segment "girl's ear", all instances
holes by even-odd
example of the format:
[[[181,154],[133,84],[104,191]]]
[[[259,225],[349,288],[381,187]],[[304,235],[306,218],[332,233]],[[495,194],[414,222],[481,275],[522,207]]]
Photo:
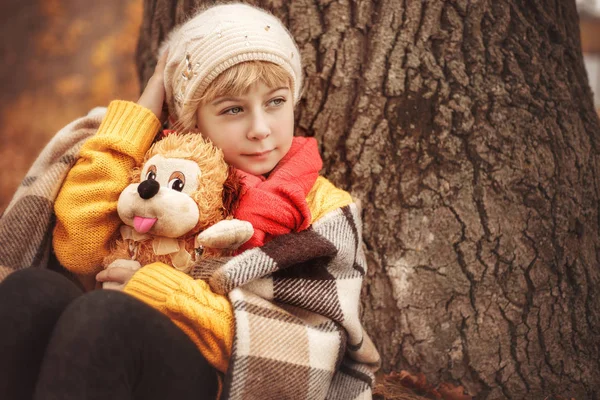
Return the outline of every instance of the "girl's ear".
[[[228,176],[224,184],[222,198],[224,210],[224,216],[225,218],[233,216],[239,204],[239,201],[241,197],[242,186],[240,177],[235,171],[234,167],[229,166],[228,171]]]

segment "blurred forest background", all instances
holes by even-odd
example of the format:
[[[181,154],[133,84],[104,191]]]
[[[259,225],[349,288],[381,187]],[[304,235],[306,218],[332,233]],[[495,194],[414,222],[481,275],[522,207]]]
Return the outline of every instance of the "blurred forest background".
[[[3,0],[0,4],[0,31],[2,39],[0,43],[0,139],[0,213],[4,210],[32,162],[57,130],[96,106],[106,106],[111,99],[136,100],[140,92],[134,58],[143,7],[142,0],[108,0],[98,1],[76,0]],[[595,93],[596,105],[600,108],[600,7],[597,0],[577,0],[582,12],[581,19],[582,44],[591,85]]]
[[[142,0],[1,0],[0,5],[0,139],[0,213],[4,210],[26,172],[41,150],[57,130],[97,106],[106,106],[111,99],[138,100],[139,87],[134,58],[142,15]]]

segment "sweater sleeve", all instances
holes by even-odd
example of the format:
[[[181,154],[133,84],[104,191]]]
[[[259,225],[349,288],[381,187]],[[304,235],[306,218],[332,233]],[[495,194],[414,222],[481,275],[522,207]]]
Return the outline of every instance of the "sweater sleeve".
[[[56,224],[53,236],[53,247],[58,260],[66,268],[80,277],[83,282],[93,281],[93,276],[100,271],[103,258],[108,254],[110,242],[121,223],[116,210],[118,198],[121,192],[128,184],[131,170],[142,162],[144,156],[161,126],[159,121],[151,111],[132,102],[120,101],[112,101],[97,133],[86,141],[80,151],[79,158],[66,177],[55,203]]]
[[[212,292],[208,284],[201,280],[195,280],[186,274],[160,262],[156,262],[145,266],[136,272],[125,287],[124,291],[148,304],[166,315],[188,335],[209,362],[217,369],[224,373],[227,369],[233,342],[234,328],[234,317],[232,307],[227,297]]]
[[[312,223],[314,223],[329,212],[350,204],[353,202],[351,195],[347,192],[338,188],[325,178],[321,176],[319,176],[306,198],[307,203],[311,212],[312,218]]]

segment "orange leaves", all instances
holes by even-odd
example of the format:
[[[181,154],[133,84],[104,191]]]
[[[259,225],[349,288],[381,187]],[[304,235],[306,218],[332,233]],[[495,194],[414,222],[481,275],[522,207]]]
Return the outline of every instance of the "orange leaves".
[[[418,373],[414,375],[404,370],[402,370],[396,377],[394,372],[393,372],[385,378],[387,379],[388,377],[393,378],[397,378],[400,382],[402,384],[405,386],[418,391],[425,391],[429,389],[426,379],[425,375],[422,373]]]
[[[442,383],[438,386],[438,390],[443,399],[450,400],[472,400],[473,397],[465,393],[465,389],[461,386],[454,387],[454,385],[447,383]]]
[[[399,372],[392,372],[389,374],[378,376],[373,393],[375,400],[422,400],[426,399],[445,400],[471,400],[475,397],[465,392],[467,391],[461,386],[456,386],[450,383],[443,382],[435,387],[427,383],[426,376],[422,373],[413,374],[407,371],[403,370]],[[558,395],[552,395],[544,398],[543,400],[576,400],[575,398]]]
[[[399,373],[393,372],[383,377],[383,382],[376,385],[374,392],[375,397],[384,400],[406,400],[429,399],[456,400],[472,400],[473,396],[466,394],[463,386],[455,386],[449,383],[442,383],[436,387],[428,384],[425,375],[421,373],[413,374],[403,370]]]

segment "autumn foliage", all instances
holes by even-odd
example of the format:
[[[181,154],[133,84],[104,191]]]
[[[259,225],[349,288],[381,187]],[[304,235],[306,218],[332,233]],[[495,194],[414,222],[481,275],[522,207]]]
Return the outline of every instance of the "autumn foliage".
[[[97,106],[107,106],[111,99],[135,100],[139,95],[139,85],[135,66],[134,57],[143,11],[142,0],[107,0],[100,2],[47,0],[36,2],[26,0],[19,3],[22,8],[18,17],[4,19],[5,30],[12,33],[3,47],[0,82],[4,90],[0,95],[0,118],[3,122],[2,143],[0,152],[0,213],[6,207],[21,180],[43,147],[60,128]],[[22,23],[24,19],[35,23]]]

